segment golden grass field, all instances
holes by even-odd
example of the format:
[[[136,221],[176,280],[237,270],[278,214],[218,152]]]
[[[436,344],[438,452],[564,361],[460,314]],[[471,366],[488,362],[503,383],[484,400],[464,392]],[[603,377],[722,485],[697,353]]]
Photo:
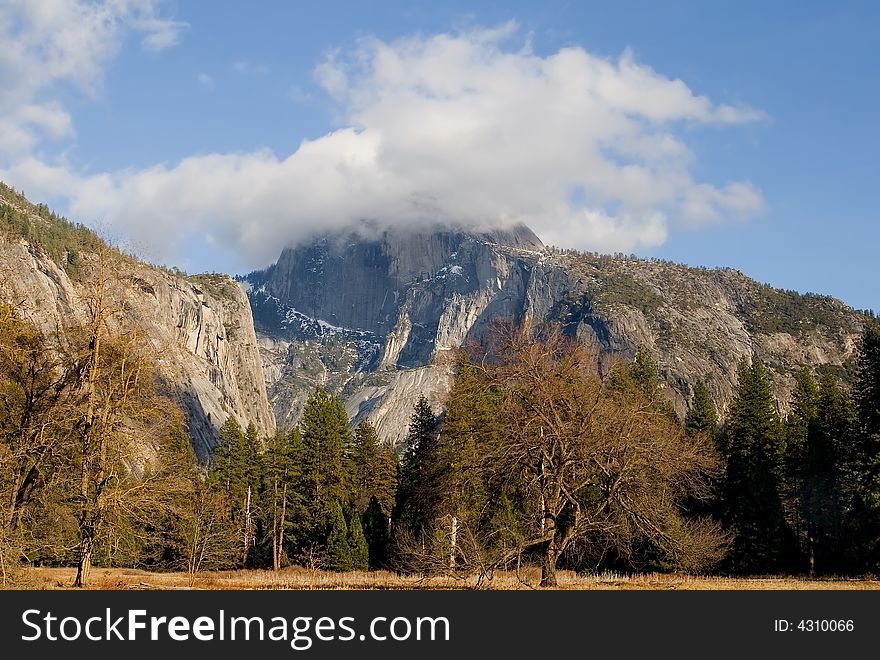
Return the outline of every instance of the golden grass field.
[[[538,569],[523,569],[518,576],[513,572],[497,572],[493,578],[478,585],[476,578],[470,578],[401,576],[387,571],[339,573],[299,568],[287,568],[277,573],[267,570],[248,570],[205,572],[197,575],[193,582],[187,573],[159,573],[123,568],[94,568],[91,574],[89,588],[111,590],[174,589],[260,590],[265,589],[329,590],[400,589],[473,589],[526,590],[536,588],[539,581]],[[614,573],[586,576],[560,570],[558,575],[559,589],[578,590],[855,590],[880,589],[880,580],[843,579],[839,580],[777,577],[759,578],[734,578],[660,574],[623,575]],[[76,573],[74,568],[27,568],[18,573],[15,587],[31,589],[70,589]]]

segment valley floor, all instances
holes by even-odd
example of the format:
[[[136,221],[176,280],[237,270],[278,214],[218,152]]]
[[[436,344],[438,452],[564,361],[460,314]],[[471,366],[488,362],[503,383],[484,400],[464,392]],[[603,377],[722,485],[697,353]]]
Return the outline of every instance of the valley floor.
[[[424,578],[416,576],[399,576],[395,573],[385,571],[340,573],[289,567],[278,573],[266,570],[250,570],[203,572],[192,581],[188,574],[179,572],[159,573],[123,568],[97,568],[92,571],[90,589],[119,590],[174,589],[208,589],[229,590],[252,589],[342,589],[352,590],[375,589],[469,589],[477,586],[475,578],[459,579],[446,577]],[[880,589],[880,579],[811,579],[786,577],[744,578],[708,577],[668,574],[649,574],[625,575],[613,573],[585,576],[562,570],[558,575],[559,589],[608,590],[865,590]],[[65,589],[71,587],[75,574],[74,568],[27,568],[18,574],[14,587],[29,589]],[[540,580],[537,569],[525,569],[518,575],[513,572],[497,572],[493,580],[483,582],[482,588],[512,590],[534,589]]]

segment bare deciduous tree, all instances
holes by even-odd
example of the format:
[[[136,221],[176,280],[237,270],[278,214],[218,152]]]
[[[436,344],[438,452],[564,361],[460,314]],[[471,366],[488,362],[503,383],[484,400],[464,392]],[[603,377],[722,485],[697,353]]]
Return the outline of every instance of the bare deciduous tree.
[[[76,365],[78,388],[84,402],[75,426],[79,440],[79,489],[78,494],[80,538],[75,586],[83,586],[88,578],[96,539],[105,518],[108,504],[119,500],[128,461],[133,457],[133,437],[144,435],[162,410],[155,389],[155,357],[139,329],[128,326],[124,298],[113,290],[120,281],[120,254],[108,248],[97,253],[92,282],[89,325],[79,333],[71,332],[71,362]]]
[[[557,328],[508,327],[498,333],[480,364],[484,384],[497,395],[496,421],[481,433],[492,440],[481,442],[480,473],[497,489],[515,490],[526,502],[518,508],[519,519],[504,529],[504,522],[482,527],[473,523],[460,527],[476,540],[471,551],[484,566],[506,566],[526,554],[539,554],[542,569],[541,586],[555,586],[557,565],[562,555],[574,544],[585,540],[606,544],[625,554],[637,543],[649,543],[682,565],[692,569],[702,569],[720,558],[724,539],[713,521],[688,519],[680,508],[683,498],[708,496],[707,477],[718,467],[715,452],[702,436],[688,437],[662,404],[638,388],[611,387],[596,375],[596,357],[563,336]],[[471,520],[479,520],[480,511]]]
[[[4,499],[2,526],[4,536],[10,539],[18,530],[23,509],[50,483],[58,466],[63,460],[72,436],[69,413],[73,402],[70,389],[71,373],[62,360],[59,333],[48,338],[43,336],[36,327],[19,318],[11,306],[3,304],[0,308],[0,485]]]

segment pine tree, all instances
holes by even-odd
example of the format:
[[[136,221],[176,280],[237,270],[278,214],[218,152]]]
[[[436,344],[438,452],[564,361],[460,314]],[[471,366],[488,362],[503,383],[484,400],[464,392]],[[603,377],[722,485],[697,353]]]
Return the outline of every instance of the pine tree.
[[[635,397],[641,397],[651,403],[653,409],[664,414],[669,420],[679,423],[679,419],[671,403],[664,394],[664,382],[661,376],[660,370],[647,348],[638,346],[632,362],[615,365],[606,380],[609,390],[615,392],[617,396],[623,399],[631,399]]]
[[[209,478],[218,488],[227,492],[236,500],[240,499],[246,488],[249,475],[249,467],[244,434],[238,422],[233,416],[229,416],[219,430],[219,442],[213,457]]]
[[[853,492],[850,476],[851,448],[856,424],[856,416],[853,403],[849,395],[840,388],[835,378],[829,373],[821,378],[816,414],[810,426],[805,447],[802,474],[802,506],[807,535],[807,548],[810,571],[828,573],[845,571],[849,562],[844,544],[845,526],[845,513]]]
[[[297,539],[300,550],[309,553],[326,549],[330,564],[338,570],[345,570],[349,560],[344,558],[343,546],[347,547],[345,517],[341,512],[351,506],[355,496],[354,440],[349,427],[349,420],[340,399],[317,387],[307,401],[300,427],[302,442],[302,465],[301,491],[304,504],[303,522]],[[341,526],[337,516],[337,508],[342,516]]]
[[[703,381],[698,381],[695,385],[691,405],[685,420],[685,429],[690,435],[703,433],[714,440],[718,430],[717,414],[708,389]]]
[[[806,566],[810,542],[803,508],[804,500],[804,481],[809,437],[818,416],[819,390],[812,373],[808,368],[804,368],[796,375],[796,385],[792,399],[791,409],[785,423],[785,448],[783,464],[782,494],[785,513],[804,566]]]
[[[497,529],[497,513],[505,494],[505,484],[492,482],[483,462],[503,443],[498,427],[498,395],[488,386],[484,371],[464,356],[457,365],[455,379],[447,400],[440,440],[437,466],[440,495],[438,512],[441,516],[450,567],[455,568],[461,555],[459,547],[459,530],[466,530],[471,534],[490,536],[508,531]]]
[[[367,545],[369,567],[373,569],[386,567],[389,553],[389,518],[374,495],[370,500],[362,516],[362,529]]]
[[[381,444],[374,426],[365,418],[359,424],[355,431],[353,457],[356,493],[355,504],[359,513],[363,513],[374,496],[387,514],[389,516],[395,502],[397,459],[392,447]]]
[[[438,501],[440,496],[437,469],[439,453],[437,420],[425,396],[420,396],[415,406],[411,418],[404,456],[400,468],[394,519],[399,528],[418,538],[423,538],[429,526],[437,516]]]
[[[637,349],[632,363],[629,368],[629,374],[632,380],[638,385],[640,390],[649,398],[655,397],[661,385],[661,379],[659,369],[648,351],[645,347],[640,345]]]
[[[270,528],[269,533],[271,540],[272,562],[274,570],[280,570],[288,546],[295,544],[302,527],[305,511],[302,493],[302,469],[303,451],[302,440],[298,428],[288,432],[278,431],[268,444],[265,459],[263,498],[265,511],[264,516]]]
[[[703,381],[698,381],[694,386],[691,404],[684,422],[685,433],[692,438],[703,436],[717,449],[719,437],[718,418],[708,388]],[[711,496],[698,498],[689,498],[684,507],[690,515],[696,518],[708,516],[715,520],[721,519],[722,515],[723,484],[719,474],[714,474],[709,479]]]
[[[246,434],[235,418],[230,416],[224,423],[219,432],[219,442],[208,478],[209,486],[226,494],[230,507],[230,515],[239,527],[241,537],[240,554],[240,565],[245,565],[257,539],[257,491],[260,480],[260,459],[257,450],[259,444],[255,429],[251,424]]]
[[[856,382],[854,388],[854,397],[857,405],[859,430],[853,454],[853,464],[857,486],[851,512],[852,528],[856,548],[854,552],[860,556],[863,569],[874,571],[880,566],[880,324],[868,323],[863,334],[857,357]]]
[[[787,451],[793,460],[798,463],[802,462],[800,456],[804,451],[810,426],[814,423],[818,414],[819,402],[819,389],[811,371],[807,368],[803,368],[796,376],[796,385],[793,393],[790,413],[786,419],[786,437]]]
[[[300,430],[303,446],[303,494],[307,507],[308,542],[320,545],[325,541],[327,524],[337,505],[341,506],[353,499],[352,478],[353,468],[351,459],[353,440],[348,424],[348,419],[344,408],[339,400],[319,387],[310,395],[304,410]]]
[[[352,544],[353,559],[357,566],[379,567],[387,563],[390,518],[394,505],[397,486],[397,457],[391,445],[383,446],[372,424],[364,418],[359,424],[355,431],[353,456],[356,492],[354,504],[360,520],[355,528],[349,521],[349,530],[364,537],[363,557],[366,563],[360,561],[360,557]]]
[[[374,494],[380,505],[386,519],[390,520],[395,503],[399,465],[399,459],[393,445],[386,442],[380,449],[379,459],[376,466],[376,477],[374,481]]]
[[[729,557],[731,567],[735,572],[748,574],[774,572],[784,566],[790,543],[782,506],[780,477],[783,443],[781,428],[775,404],[763,364],[756,356],[750,363],[745,357],[739,365],[736,394],[730,408],[729,418],[722,445],[726,460],[724,489],[727,523],[734,537]]]
[[[359,513],[353,508],[349,508],[348,514],[346,522],[347,526],[347,541],[349,549],[349,566],[348,570],[359,571],[365,571],[369,569],[369,553],[367,541],[362,526]]]
[[[330,510],[329,527],[326,546],[327,556],[327,569],[337,571],[346,571],[351,570],[352,560],[348,537],[348,530],[341,504],[337,501]]]
[[[244,439],[244,450],[246,453],[246,458],[249,483],[254,484],[258,483],[261,477],[262,463],[260,457],[262,453],[261,442],[254,424],[250,422],[245,430]]]
[[[245,497],[243,516],[243,553],[244,561],[247,562],[261,535],[261,527],[262,521],[259,516],[260,506],[259,498],[263,475],[263,463],[261,453],[261,443],[255,425],[251,422],[247,426],[244,437],[245,466],[247,474],[247,491]]]
[[[857,366],[855,396],[858,407],[860,421],[864,434],[876,442],[880,442],[880,389],[880,325],[873,323],[867,326],[863,334],[857,357]]]

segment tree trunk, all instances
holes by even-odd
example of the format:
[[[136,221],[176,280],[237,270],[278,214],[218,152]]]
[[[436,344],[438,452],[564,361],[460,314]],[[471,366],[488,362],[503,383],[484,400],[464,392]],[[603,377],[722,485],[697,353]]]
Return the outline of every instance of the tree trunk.
[[[98,381],[101,355],[102,325],[104,318],[103,302],[104,288],[104,261],[102,257],[99,264],[99,275],[96,287],[95,307],[92,320],[91,343],[89,350],[89,374],[86,382],[88,390],[87,408],[82,434],[81,476],[80,485],[81,509],[79,530],[81,540],[75,587],[83,587],[88,579],[91,566],[91,558],[98,513],[91,511],[90,503],[97,509],[101,492],[96,492],[93,499],[90,494],[91,464],[93,459],[91,446],[97,414]],[[101,484],[103,463],[98,468],[98,483]],[[103,447],[99,453],[103,453]]]
[[[541,578],[540,587],[557,587],[557,572],[556,564],[560,553],[558,547],[555,537],[545,543],[542,550],[541,565]]]
[[[278,553],[279,541],[279,528],[278,493],[278,484],[277,479],[273,481],[273,509],[272,532],[272,547],[273,569],[277,573],[279,570],[279,557]]]
[[[274,481],[273,506],[272,541],[273,571],[278,572],[281,568],[281,561],[283,553],[284,535],[284,529],[286,518],[286,505],[287,483],[283,484],[280,497],[280,507],[279,509],[278,480]]]
[[[280,571],[281,565],[281,558],[283,553],[284,541],[284,529],[286,517],[286,503],[287,483],[285,482],[282,491],[282,502],[281,515],[279,523],[277,557],[275,562],[277,566],[276,571]]]
[[[449,562],[450,571],[454,569],[456,564],[457,545],[458,525],[458,521],[457,517],[453,515],[451,518],[451,542]]]
[[[22,513],[22,510],[29,498],[29,490],[33,485],[38,476],[38,463],[34,463],[22,477],[19,473],[16,477],[16,487],[13,492],[7,524],[7,530],[11,533],[17,531],[19,527]],[[38,460],[43,459],[41,454]]]
[[[77,572],[74,584],[75,587],[84,587],[88,579],[91,567],[91,560],[93,544],[93,534],[89,533],[84,533],[81,540],[79,561],[77,567]]]
[[[9,503],[4,522],[4,528],[6,532],[11,534],[15,527],[15,522],[17,517],[18,505],[18,495],[22,481],[20,471],[16,471],[13,484],[10,493]]]
[[[188,561],[187,564],[187,571],[191,579],[190,581],[192,585],[193,577],[197,571],[197,560],[198,546],[200,541],[197,526],[190,544]]]
[[[243,547],[242,566],[246,567],[252,531],[251,495],[251,488],[248,484],[246,492],[244,511]]]

